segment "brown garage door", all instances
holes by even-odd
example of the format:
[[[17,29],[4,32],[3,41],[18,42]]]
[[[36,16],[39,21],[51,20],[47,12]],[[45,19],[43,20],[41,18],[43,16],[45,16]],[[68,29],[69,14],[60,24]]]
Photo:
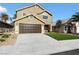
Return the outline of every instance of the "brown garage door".
[[[41,25],[39,24],[20,24],[19,27],[20,25],[19,30],[19,32],[22,33],[41,33]]]

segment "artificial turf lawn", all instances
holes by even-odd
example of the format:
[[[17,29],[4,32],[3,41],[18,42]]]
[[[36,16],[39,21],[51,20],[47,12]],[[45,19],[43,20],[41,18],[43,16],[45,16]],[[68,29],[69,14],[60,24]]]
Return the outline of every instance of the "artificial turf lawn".
[[[79,35],[70,35],[62,33],[53,32],[49,32],[47,35],[57,40],[70,40],[75,39],[79,39]]]

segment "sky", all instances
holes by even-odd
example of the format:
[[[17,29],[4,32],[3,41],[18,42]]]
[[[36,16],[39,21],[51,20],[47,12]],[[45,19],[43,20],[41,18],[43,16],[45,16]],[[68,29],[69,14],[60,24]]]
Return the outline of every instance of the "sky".
[[[53,16],[52,17],[52,21],[55,22],[60,19],[61,20],[65,20],[71,18],[72,15],[76,13],[74,12],[78,12],[79,10],[79,3],[41,3],[40,5],[45,9],[49,11]],[[4,12],[8,13],[10,17],[13,17],[14,13],[15,15],[16,9],[21,8],[26,6],[30,6],[32,3],[0,3],[0,13],[3,12]]]

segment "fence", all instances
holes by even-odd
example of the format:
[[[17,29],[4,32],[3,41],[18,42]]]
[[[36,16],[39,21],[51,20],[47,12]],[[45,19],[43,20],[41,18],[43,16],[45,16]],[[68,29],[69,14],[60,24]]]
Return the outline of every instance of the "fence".
[[[14,30],[14,28],[0,28],[0,33],[9,32],[13,32]]]

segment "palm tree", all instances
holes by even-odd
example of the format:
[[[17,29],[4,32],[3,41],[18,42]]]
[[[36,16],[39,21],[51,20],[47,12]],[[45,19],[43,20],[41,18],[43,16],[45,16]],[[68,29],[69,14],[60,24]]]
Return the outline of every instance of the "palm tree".
[[[7,21],[9,17],[8,18],[8,14],[4,13],[2,13],[1,16],[2,21],[5,22]]]
[[[72,16],[70,19],[73,21],[79,21],[79,12],[77,12],[73,15]]]
[[[79,21],[79,12],[77,12],[73,15],[72,16],[70,19],[71,24],[68,25],[70,25],[75,29],[74,33],[76,33],[76,24],[72,24],[72,22],[76,22]]]

